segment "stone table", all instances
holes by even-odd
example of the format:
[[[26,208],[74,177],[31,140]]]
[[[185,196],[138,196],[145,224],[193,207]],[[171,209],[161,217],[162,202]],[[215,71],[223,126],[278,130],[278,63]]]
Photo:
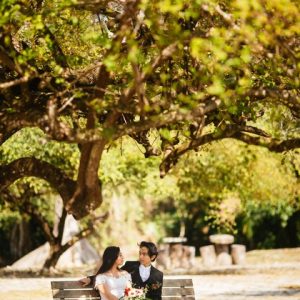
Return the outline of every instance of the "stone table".
[[[187,237],[166,237],[164,238],[163,239],[163,244],[166,251],[165,251],[167,255],[169,260],[168,264],[168,268],[179,268],[183,267],[182,264],[186,260],[187,252],[186,246],[182,245],[187,241]]]
[[[215,249],[217,257],[217,264],[220,265],[231,265],[232,263],[232,258],[230,254],[230,245],[234,243],[234,238],[232,235],[226,234],[215,234],[209,236],[209,239],[212,244],[214,244]]]

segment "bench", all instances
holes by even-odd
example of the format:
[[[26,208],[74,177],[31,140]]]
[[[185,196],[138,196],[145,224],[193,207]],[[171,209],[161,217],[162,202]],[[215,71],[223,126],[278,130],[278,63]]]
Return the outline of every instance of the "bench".
[[[77,281],[52,281],[51,284],[53,299],[63,299],[65,300],[70,299],[74,300],[91,299],[95,300],[100,299],[98,291],[94,290],[91,285],[84,287]],[[164,279],[163,286],[162,294],[162,298],[166,300],[177,300],[182,299],[191,300],[195,300],[194,290],[193,285],[192,279]]]

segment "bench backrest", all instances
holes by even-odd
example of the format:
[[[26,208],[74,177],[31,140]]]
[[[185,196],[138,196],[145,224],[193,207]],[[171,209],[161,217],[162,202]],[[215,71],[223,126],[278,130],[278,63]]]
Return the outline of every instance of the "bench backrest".
[[[52,281],[51,284],[52,289],[53,299],[70,299],[74,300],[91,299],[95,300],[100,299],[98,291],[94,290],[91,285],[83,288],[81,284],[77,281]],[[184,299],[193,300],[195,299],[193,286],[192,279],[165,279],[163,283],[163,287],[162,298],[166,300],[175,300]]]

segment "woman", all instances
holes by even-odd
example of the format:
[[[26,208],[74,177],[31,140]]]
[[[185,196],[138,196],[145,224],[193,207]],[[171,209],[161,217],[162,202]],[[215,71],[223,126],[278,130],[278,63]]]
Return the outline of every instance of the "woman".
[[[95,288],[98,289],[102,300],[117,300],[124,296],[124,292],[126,287],[131,287],[131,277],[129,273],[120,269],[119,266],[123,264],[124,260],[121,252],[119,247],[111,246],[105,249],[102,260],[102,264],[99,270],[96,275],[95,282]]]

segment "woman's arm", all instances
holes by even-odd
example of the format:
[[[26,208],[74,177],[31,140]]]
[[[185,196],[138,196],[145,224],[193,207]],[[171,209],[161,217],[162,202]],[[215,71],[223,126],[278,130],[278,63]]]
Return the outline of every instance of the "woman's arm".
[[[97,288],[101,294],[102,295],[109,300],[118,300],[119,298],[112,294],[109,289],[105,283],[101,283],[103,284],[99,284],[96,286],[96,290]]]

